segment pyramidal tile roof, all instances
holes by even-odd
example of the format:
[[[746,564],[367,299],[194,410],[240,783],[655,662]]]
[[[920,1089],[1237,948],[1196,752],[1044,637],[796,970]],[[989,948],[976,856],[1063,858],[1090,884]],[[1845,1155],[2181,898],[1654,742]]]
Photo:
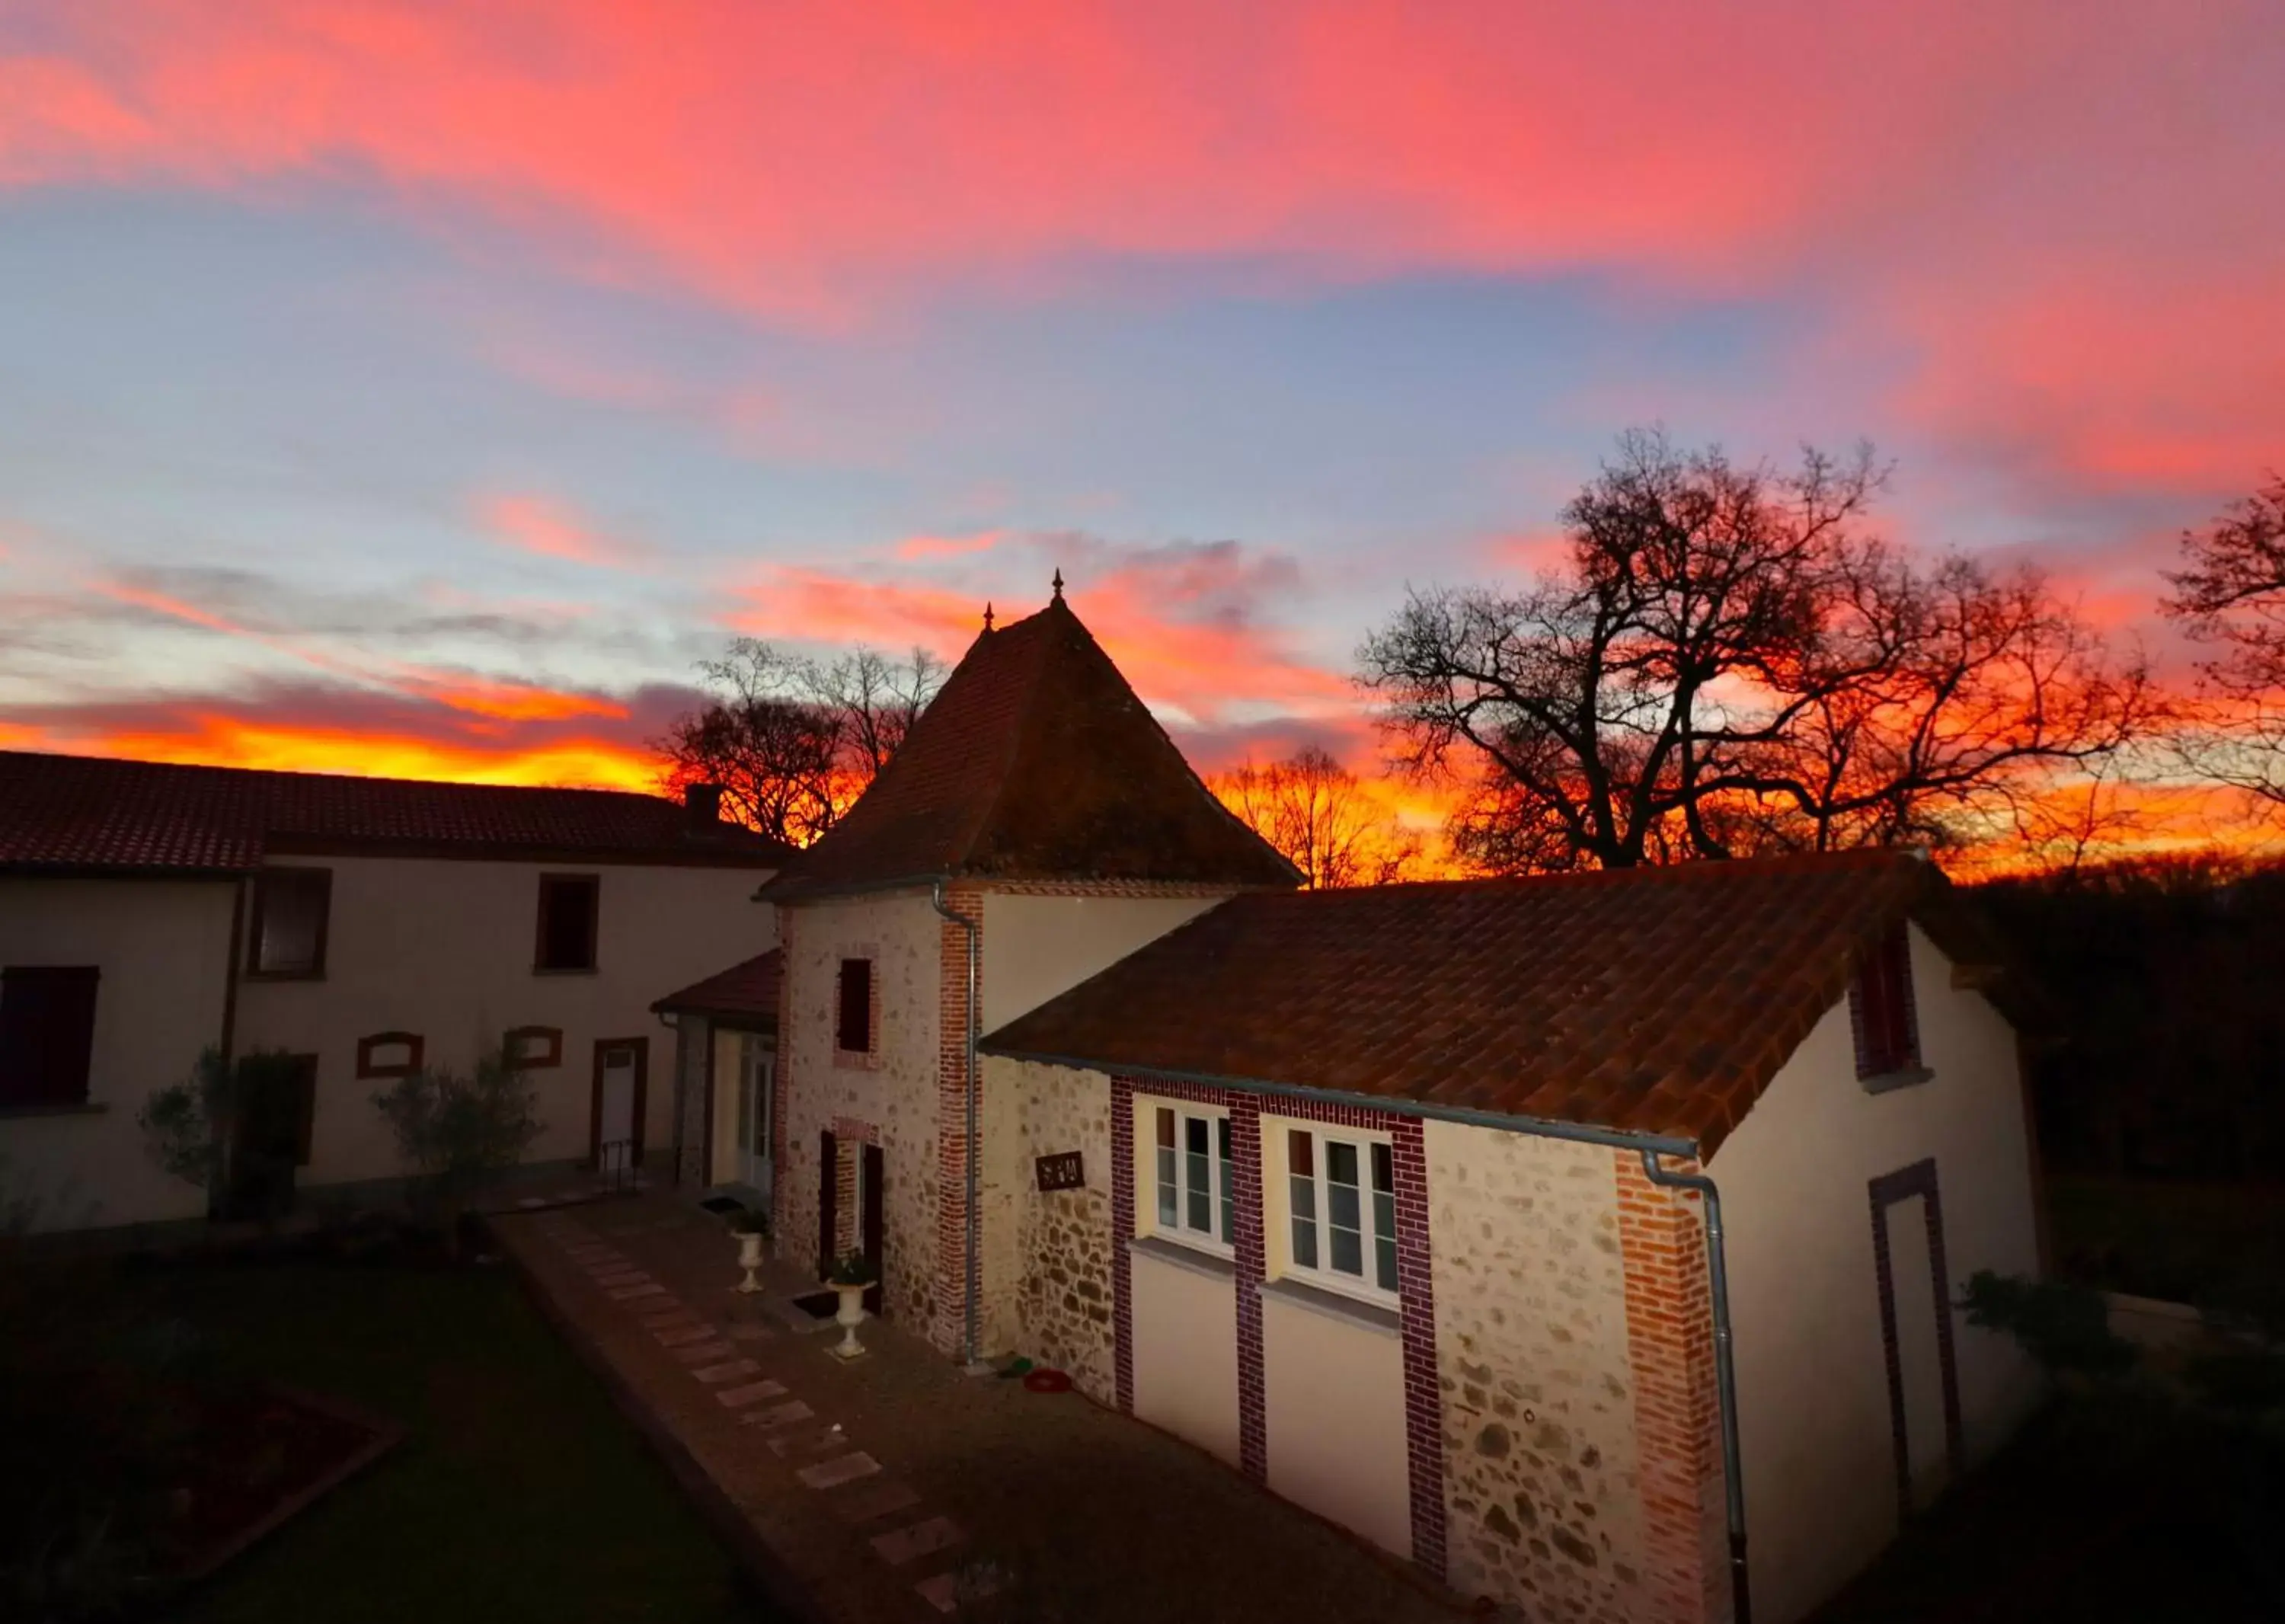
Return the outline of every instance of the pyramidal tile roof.
[[[1289,864],[1213,796],[1059,592],[1040,613],[979,635],[879,777],[848,813],[761,891],[769,900],[789,901],[893,883],[954,877],[1145,881],[1291,889],[1300,878]]]
[[[1441,883],[1235,897],[985,1037],[989,1053],[1205,1082],[1303,1088],[1602,1128],[1693,1144],[1706,1156],[1736,1126],[1817,1022],[1843,997],[1859,959],[1900,917],[1914,918],[1957,964],[1996,971],[2006,955],[1933,865],[1904,852],[1865,851],[1525,879]],[[2034,1010],[2010,977],[1993,984],[1991,996],[2021,1025]]]
[[[242,874],[276,852],[302,851],[494,856],[778,867],[791,855],[779,843],[732,824],[695,825],[683,805],[661,797],[618,791],[486,785],[256,770],[0,750],[0,873]]]

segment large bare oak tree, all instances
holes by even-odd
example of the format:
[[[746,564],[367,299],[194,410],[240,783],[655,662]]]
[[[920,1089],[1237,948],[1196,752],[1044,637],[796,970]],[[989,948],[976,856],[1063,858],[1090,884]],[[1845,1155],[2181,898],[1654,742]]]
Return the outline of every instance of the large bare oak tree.
[[[1919,563],[1872,532],[1866,518],[1886,477],[1866,446],[1842,459],[1809,449],[1793,471],[1733,464],[1718,448],[1682,451],[1657,430],[1636,430],[1565,510],[1565,559],[1521,591],[1458,587],[1417,592],[1360,649],[1361,681],[1382,701],[1382,725],[1404,769],[1462,788],[1451,833],[1456,855],[1486,872],[1525,872],[1912,841],[1940,844],[1987,836],[2035,804],[2057,772],[2102,760],[2139,734],[2152,704],[2140,661],[2113,661],[2094,632],[2028,568],[1999,573],[1963,556]]]
[[[2233,506],[2206,530],[2185,533],[2181,541],[2184,568],[2167,576],[2174,590],[2163,606],[2195,639],[2215,652],[2199,665],[2201,712],[2180,736],[2196,770],[2285,808],[2285,475],[2272,475],[2269,484]]]
[[[723,658],[701,663],[708,696],[703,705],[676,718],[652,747],[664,757],[663,784],[672,793],[698,781],[721,785],[726,814],[790,845],[806,845],[829,828],[879,773],[945,679],[943,662],[917,647],[900,663],[863,646],[829,661],[794,656],[756,639],[734,640]]]

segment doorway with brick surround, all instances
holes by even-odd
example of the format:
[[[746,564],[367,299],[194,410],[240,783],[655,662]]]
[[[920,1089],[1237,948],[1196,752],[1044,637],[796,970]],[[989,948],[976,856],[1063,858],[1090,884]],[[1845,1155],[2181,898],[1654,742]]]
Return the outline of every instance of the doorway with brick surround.
[[[1900,1523],[1927,1506],[1962,1470],[1962,1429],[1936,1162],[1928,1157],[1869,1181],[1875,1267],[1888,1393]]]

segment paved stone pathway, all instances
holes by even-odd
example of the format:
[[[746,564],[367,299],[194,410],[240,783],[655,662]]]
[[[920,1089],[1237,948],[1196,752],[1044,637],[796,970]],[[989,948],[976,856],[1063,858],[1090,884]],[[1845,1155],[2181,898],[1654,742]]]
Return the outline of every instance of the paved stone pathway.
[[[741,1348],[785,1334],[748,1321],[726,1331],[677,1299],[657,1281],[569,1211],[555,1211],[533,1218],[532,1227],[609,1301],[629,1314],[701,1385],[711,1388],[714,1400],[768,1441],[770,1448],[806,1489],[831,1497],[837,1518],[849,1524],[893,1523],[887,1531],[869,1537],[868,1547],[887,1568],[918,1572],[908,1594],[935,1613],[951,1614],[964,1597],[979,1599],[990,1591],[989,1581],[943,1565],[942,1558],[956,1555],[966,1536],[951,1517],[930,1511],[915,1489],[883,1475],[880,1464],[836,1423],[820,1427],[817,1411],[777,1377],[758,1377],[762,1366]]]
[[[1390,1563],[1182,1442],[1071,1394],[1034,1395],[1019,1383],[970,1377],[894,1322],[870,1322],[862,1331],[868,1355],[846,1364],[827,1353],[838,1331],[790,1306],[790,1296],[815,1289],[809,1271],[788,1263],[765,1274],[767,1292],[742,1294],[732,1241],[717,1218],[675,1196],[654,1195],[499,1215],[494,1231],[564,1332],[614,1387],[706,1510],[792,1616],[852,1623],[1048,1617],[1113,1624],[1244,1619],[1250,1624],[1453,1624],[1455,1612]]]

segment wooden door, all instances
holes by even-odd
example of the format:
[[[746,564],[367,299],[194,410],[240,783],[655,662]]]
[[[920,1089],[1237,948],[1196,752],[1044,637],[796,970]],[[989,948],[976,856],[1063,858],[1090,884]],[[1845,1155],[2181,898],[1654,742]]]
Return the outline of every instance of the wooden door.
[[[837,1186],[839,1167],[836,1135],[828,1129],[820,1133],[818,1268],[820,1280],[828,1279],[837,1259]]]
[[[221,1217],[266,1220],[282,1216],[294,1208],[296,1169],[311,1159],[318,1055],[261,1055],[240,1060],[232,1070],[232,1087],[236,1097],[227,1189],[218,1204]]]
[[[647,1112],[647,1081],[648,1037],[598,1040],[594,1045],[591,1113],[590,1165],[602,1169],[607,1148],[625,1147],[625,1166],[640,1166],[644,1149],[644,1122]]]

